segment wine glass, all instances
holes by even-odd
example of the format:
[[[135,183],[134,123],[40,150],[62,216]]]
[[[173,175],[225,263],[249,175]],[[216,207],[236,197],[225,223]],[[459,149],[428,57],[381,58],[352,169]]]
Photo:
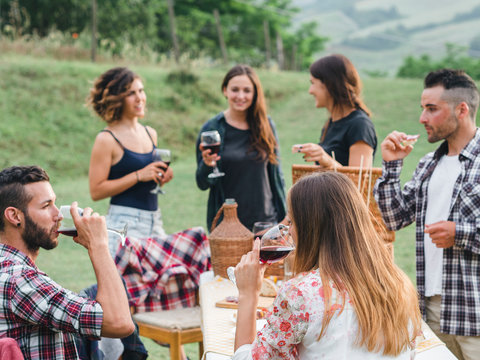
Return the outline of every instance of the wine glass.
[[[73,221],[70,211],[71,205],[62,205],[59,210],[62,218],[60,227],[58,228],[57,232],[64,235],[74,237],[78,236],[77,230]],[[121,239],[122,246],[124,245],[128,227],[128,223],[125,223],[124,227],[120,229],[107,228],[107,231],[113,233],[117,234]],[[80,216],[83,216],[83,209],[78,207],[78,212]]]
[[[164,162],[167,166],[168,167],[163,170],[167,170],[169,165],[171,161],[171,154],[170,150],[166,149],[161,149],[155,148],[153,151],[152,162],[160,161]],[[165,194],[165,191],[161,188],[159,184],[157,184],[155,188],[150,191],[151,193],[156,194]]]
[[[268,265],[279,261],[288,256],[296,248],[289,233],[289,226],[282,224],[278,224],[267,231],[261,238],[260,251],[260,263]],[[234,272],[235,267],[227,267],[227,274],[230,280],[236,285],[236,282]]]
[[[204,149],[210,149],[212,154],[218,154],[220,149],[221,139],[220,135],[216,129],[212,131],[206,131],[201,133],[201,143]],[[215,161],[213,172],[208,175],[209,178],[213,178],[220,177],[225,175],[225,173],[219,171],[219,170]]]

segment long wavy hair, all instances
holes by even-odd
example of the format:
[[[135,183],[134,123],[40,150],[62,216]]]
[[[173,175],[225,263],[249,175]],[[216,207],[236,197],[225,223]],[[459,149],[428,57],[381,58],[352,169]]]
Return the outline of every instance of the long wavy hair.
[[[105,72],[96,79],[87,99],[87,105],[90,105],[98,116],[106,122],[109,123],[120,120],[122,115],[124,100],[133,81],[140,77],[126,67],[116,67]]]
[[[350,60],[342,54],[335,54],[323,57],[313,63],[310,67],[310,72],[313,77],[321,81],[327,89],[333,101],[333,109],[339,110],[345,108],[354,108],[358,110],[363,110],[366,114],[370,116],[370,112],[361,98],[362,82],[356,69]],[[328,129],[329,120],[324,126],[321,142],[323,140]]]
[[[394,263],[392,257],[384,242],[377,233],[371,221],[369,212],[361,195],[351,180],[343,174],[332,172],[324,172],[301,178],[290,190],[288,199],[291,219],[296,229],[297,241],[294,269],[296,274],[318,268],[325,291],[325,310],[319,339],[323,336],[335,312],[332,312],[330,280],[340,295],[339,303],[342,311],[348,294],[358,319],[359,331],[357,338],[357,346],[365,346],[371,352],[383,351],[384,355],[397,355],[409,347],[420,329],[420,317],[417,293],[413,285],[406,275]]]
[[[268,159],[269,162],[277,165],[278,161],[275,151],[277,144],[275,137],[267,116],[266,103],[260,80],[254,70],[249,65],[236,65],[228,71],[223,80],[221,88],[223,92],[227,87],[230,80],[237,76],[244,75],[248,76],[254,87],[254,97],[251,105],[247,110],[247,122],[251,131],[251,144],[252,148],[258,151],[262,159]]]

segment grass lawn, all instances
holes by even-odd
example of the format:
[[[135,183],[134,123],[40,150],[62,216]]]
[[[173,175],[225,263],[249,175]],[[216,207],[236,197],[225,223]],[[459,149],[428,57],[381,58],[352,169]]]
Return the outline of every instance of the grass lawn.
[[[94,202],[89,198],[88,183],[88,163],[95,134],[104,126],[83,105],[92,80],[102,72],[119,64],[96,64],[68,62],[0,55],[0,110],[2,114],[0,125],[0,167],[18,164],[39,164],[48,171],[58,199],[57,204],[68,204],[75,200],[83,207],[90,206],[105,215],[109,201]],[[171,148],[174,156],[171,166],[174,172],[174,180],[164,187],[167,194],[158,198],[167,232],[172,232],[198,225],[205,226],[207,193],[196,188],[194,177],[195,168],[194,145],[196,135],[203,122],[227,107],[219,88],[225,69],[188,69],[197,77],[193,83],[181,84],[177,75],[183,69],[160,69],[152,65],[131,67],[144,78],[148,97],[148,113],[143,122],[157,128],[160,146]],[[269,113],[276,124],[280,140],[282,165],[288,189],[291,185],[291,164],[304,162],[298,154],[291,154],[291,144],[318,141],[321,128],[327,116],[326,111],[314,109],[314,99],[308,94],[309,80],[308,73],[277,72],[259,71],[269,107]],[[422,84],[420,80],[376,79],[364,79],[365,101],[373,112],[372,119],[376,127],[379,144],[390,131],[396,129],[421,136],[412,153],[406,160],[402,176],[403,182],[410,177],[420,157],[435,147],[427,143],[423,128],[418,122]],[[38,266],[49,274],[54,280],[72,290],[77,291],[96,282],[86,250],[62,235],[59,247],[52,251],[42,251],[37,262]],[[396,233],[395,261],[414,281],[414,227],[409,227]],[[145,340],[152,359],[168,359],[168,351],[152,342]],[[198,357],[196,343],[185,347],[191,359]],[[381,155],[379,148],[375,158],[375,166],[381,166]]]

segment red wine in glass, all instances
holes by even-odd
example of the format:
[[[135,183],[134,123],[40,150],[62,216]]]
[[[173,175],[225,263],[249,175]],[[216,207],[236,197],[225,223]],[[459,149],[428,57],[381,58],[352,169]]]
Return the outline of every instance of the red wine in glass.
[[[75,228],[65,228],[57,230],[57,233],[62,234],[68,236],[74,237],[78,236],[77,229]]]
[[[294,247],[286,246],[282,246],[270,245],[272,246],[267,246],[260,248],[260,255],[259,255],[261,263],[273,263],[279,261],[288,256],[289,253],[294,250]]]
[[[203,148],[206,150],[210,149],[211,150],[211,154],[218,154],[220,150],[220,143],[215,143],[217,144],[203,144]]]

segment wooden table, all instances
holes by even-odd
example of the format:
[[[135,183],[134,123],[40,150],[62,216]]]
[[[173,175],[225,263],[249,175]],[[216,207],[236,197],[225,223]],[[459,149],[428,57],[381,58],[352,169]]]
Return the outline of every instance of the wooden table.
[[[202,328],[204,343],[204,358],[210,360],[222,360],[231,358],[234,354],[235,322],[235,317],[236,309],[219,308],[215,306],[216,302],[223,300],[228,296],[238,296],[238,291],[235,285],[229,280],[218,277],[213,278],[213,273],[203,277],[200,286],[200,302],[202,318]],[[417,344],[417,351],[415,360],[453,360],[457,359],[435,335],[431,330],[426,323],[422,322],[422,330],[425,338]],[[269,299],[273,303],[273,298],[262,298],[263,303]]]

